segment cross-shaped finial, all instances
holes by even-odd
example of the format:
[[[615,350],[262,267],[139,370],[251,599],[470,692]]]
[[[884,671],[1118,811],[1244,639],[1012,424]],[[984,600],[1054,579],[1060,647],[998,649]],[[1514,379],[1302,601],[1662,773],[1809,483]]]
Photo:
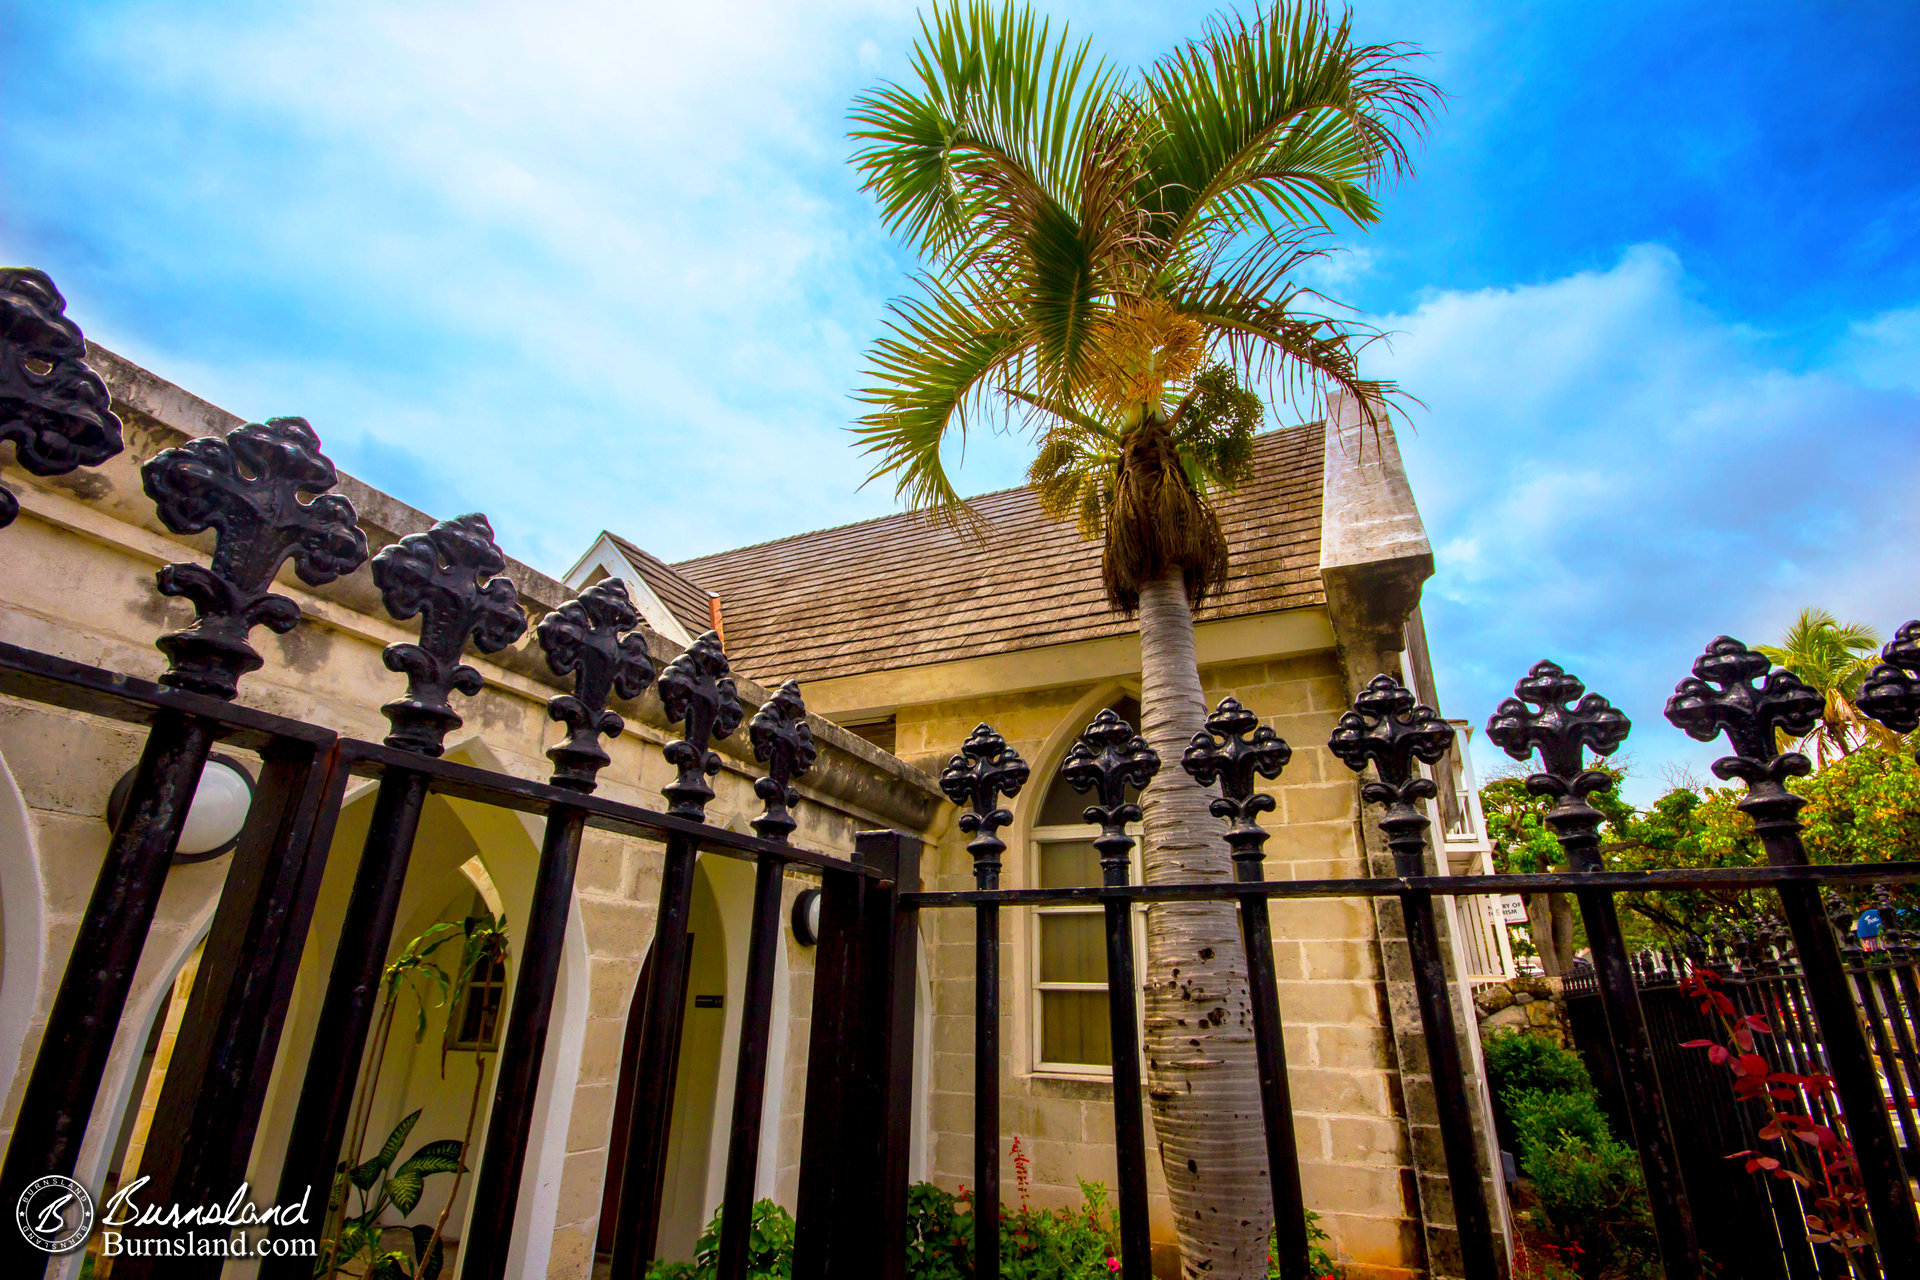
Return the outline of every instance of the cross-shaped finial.
[[[817,748],[808,724],[798,682],[790,680],[782,684],[753,717],[748,730],[756,759],[768,763],[768,775],[755,781],[755,792],[765,803],[764,814],[750,823],[757,834],[766,839],[784,843],[797,824],[790,811],[800,798],[790,781],[810,771],[817,757]]]
[[[715,795],[706,778],[718,773],[722,760],[709,744],[715,739],[728,737],[739,725],[744,713],[717,632],[709,631],[696,638],[690,647],[668,664],[658,679],[658,691],[669,720],[685,723],[686,737],[668,743],[663,755],[679,769],[677,779],[663,788],[671,815],[703,821],[705,806]]]
[[[122,423],[110,409],[110,396],[102,379],[84,362],[85,344],[80,328],[64,314],[65,301],[47,274],[34,268],[0,268],[0,441],[13,440],[18,464],[36,476],[66,475],[81,466],[96,466],[123,451]],[[18,515],[19,502],[12,492],[0,486],[0,528],[10,524]]]
[[[1390,675],[1378,674],[1337,722],[1328,744],[1333,753],[1358,774],[1372,761],[1379,778],[1362,783],[1362,800],[1387,806],[1381,823],[1401,875],[1418,875],[1424,871],[1425,831],[1429,821],[1412,803],[1438,795],[1432,779],[1414,774],[1414,762],[1436,763],[1451,749],[1455,732],[1430,707],[1416,703],[1413,694]]]
[[[996,831],[1012,821],[1012,813],[998,802],[1017,795],[1030,776],[1029,766],[1002,736],[984,722],[975,728],[941,773],[938,783],[950,800],[965,809],[957,821],[962,832],[974,837],[968,844],[978,885],[984,889],[996,888],[1005,843],[998,838]]]
[[[1920,727],[1920,619],[1903,624],[1882,651],[1882,662],[1876,666],[1863,683],[1854,704],[1864,713],[1897,733],[1911,733]]]
[[[1066,756],[1060,775],[1079,793],[1095,792],[1099,802],[1084,809],[1083,819],[1100,824],[1103,833],[1092,842],[1100,856],[1104,884],[1126,884],[1128,877],[1128,855],[1135,841],[1124,830],[1126,824],[1142,820],[1140,805],[1126,798],[1127,788],[1143,789],[1157,773],[1161,763],[1155,750],[1110,708],[1100,712]]]
[[[1273,796],[1255,790],[1255,775],[1276,780],[1291,758],[1291,748],[1271,727],[1259,725],[1256,716],[1230,695],[1221,701],[1182,755],[1182,767],[1204,788],[1220,780],[1223,795],[1212,800],[1209,812],[1232,823],[1225,837],[1241,879],[1259,880],[1263,846],[1269,835],[1257,822],[1256,815],[1277,808]]]
[[[1585,766],[1587,750],[1603,756],[1614,753],[1630,731],[1630,720],[1600,695],[1587,692],[1583,683],[1551,661],[1542,661],[1515,685],[1515,696],[1501,702],[1487,724],[1488,739],[1515,759],[1526,762],[1538,749],[1545,769],[1529,776],[1526,785],[1530,793],[1554,798],[1557,803],[1546,819],[1567,854],[1570,866],[1577,871],[1599,871],[1598,826],[1602,816],[1585,797],[1612,787],[1610,775]]]
[[[223,699],[235,697],[238,677],[263,665],[246,637],[257,624],[284,635],[298,623],[301,611],[291,599],[269,591],[275,576],[290,556],[300,580],[318,587],[354,570],[366,560],[366,542],[348,498],[327,492],[339,479],[307,421],[299,418],[277,418],[159,452],[142,466],[143,486],[165,527],[182,536],[214,529],[217,538],[209,566],[178,562],[160,568],[155,580],[162,595],[184,597],[196,607],[196,620],[187,628],[161,637],[157,644],[171,661],[162,683]]]
[[[506,563],[486,516],[474,512],[438,523],[424,533],[408,535],[374,555],[371,574],[389,612],[398,620],[421,616],[421,642],[388,645],[382,657],[389,670],[408,676],[408,695],[381,707],[393,727],[385,742],[390,746],[436,757],[442,753],[445,736],[463,722],[449,702],[452,691],[474,697],[484,685],[480,672],[460,661],[469,639],[480,653],[497,652],[524,635],[528,622],[511,581],[500,574]]]
[[[549,699],[549,718],[568,725],[569,737],[546,752],[557,767],[550,785],[585,792],[594,790],[596,775],[610,760],[599,739],[618,737],[625,727],[623,718],[607,706],[612,696],[635,699],[652,683],[656,674],[643,635],[635,629],[640,619],[622,579],[609,577],[584,589],[578,596],[542,618],[535,631],[550,668],[558,676],[574,675],[574,692]]]
[[[1693,675],[1678,684],[1664,711],[1668,720],[1696,740],[1710,743],[1724,731],[1736,754],[1716,760],[1711,769],[1722,780],[1742,779],[1750,785],[1766,781],[1783,785],[1785,778],[1810,773],[1812,764],[1800,752],[1780,752],[1776,742],[1776,728],[1798,737],[1813,731],[1825,706],[1823,697],[1786,669],[1770,670],[1770,660],[1728,636],[1720,636],[1693,662]],[[1753,682],[1764,677],[1758,689]]]

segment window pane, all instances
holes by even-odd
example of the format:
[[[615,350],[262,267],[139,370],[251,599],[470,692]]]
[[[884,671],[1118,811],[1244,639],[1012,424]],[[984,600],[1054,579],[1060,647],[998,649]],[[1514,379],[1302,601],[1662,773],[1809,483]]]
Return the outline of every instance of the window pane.
[[[1040,982],[1105,983],[1107,979],[1104,927],[1104,913],[1045,913],[1037,916],[1040,930]]]
[[[1050,841],[1039,845],[1039,888],[1058,888],[1100,885],[1101,877],[1097,853],[1090,841]]]
[[[1103,992],[1042,991],[1041,996],[1041,1059],[1049,1063],[1111,1066],[1112,1060],[1107,995]]]

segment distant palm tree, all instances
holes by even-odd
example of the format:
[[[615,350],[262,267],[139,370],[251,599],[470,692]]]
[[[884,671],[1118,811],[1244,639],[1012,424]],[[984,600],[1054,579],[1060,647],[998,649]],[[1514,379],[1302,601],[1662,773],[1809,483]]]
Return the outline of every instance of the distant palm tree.
[[[1881,727],[1864,717],[1853,704],[1862,683],[1875,664],[1882,637],[1871,627],[1855,622],[1840,623],[1823,608],[1805,607],[1778,646],[1757,645],[1757,650],[1777,666],[1787,669],[1825,697],[1825,705],[1819,724],[1805,737],[1813,742],[1817,764],[1824,768],[1830,747],[1843,757]]]
[[[1103,540],[1102,577],[1111,607],[1140,617],[1144,733],[1165,764],[1145,798],[1143,861],[1148,882],[1229,877],[1231,866],[1207,797],[1175,764],[1204,719],[1192,612],[1227,576],[1228,546],[1208,494],[1246,475],[1265,406],[1246,382],[1312,395],[1339,390],[1378,424],[1396,387],[1359,376],[1356,357],[1372,333],[1334,319],[1298,273],[1326,252],[1334,218],[1365,226],[1380,216],[1373,188],[1407,169],[1406,135],[1422,129],[1438,91],[1405,69],[1409,47],[1356,43],[1349,15],[1335,19],[1320,0],[1282,0],[1256,16],[1215,18],[1204,35],[1131,77],[1096,61],[1023,7],[939,4],[924,21],[909,86],[885,85],[856,103],[857,164],[889,227],[907,238],[930,264],[876,345],[859,436],[910,505],[976,524],[943,468],[942,447],[978,417],[1021,421],[1037,441],[1029,476],[1046,511]],[[1264,1277],[1270,1213],[1259,1144],[1247,1142],[1243,1118],[1259,1112],[1239,931],[1230,905],[1160,904],[1149,911],[1145,1046],[1156,1130],[1188,1276]]]

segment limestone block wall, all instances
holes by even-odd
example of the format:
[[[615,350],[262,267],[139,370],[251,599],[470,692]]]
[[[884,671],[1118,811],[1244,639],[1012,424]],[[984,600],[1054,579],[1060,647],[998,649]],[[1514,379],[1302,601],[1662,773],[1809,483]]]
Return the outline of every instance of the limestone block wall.
[[[205,560],[212,538],[177,539],[160,528],[141,489],[137,466],[160,449],[234,427],[240,421],[97,349],[93,353],[126,423],[127,452],[98,471],[47,481],[8,473],[24,510],[0,536],[0,639],[152,680],[165,668],[154,638],[191,620],[190,606],[154,591],[153,572],[167,561]],[[8,1136],[49,1009],[106,848],[105,796],[137,758],[144,733],[107,721],[0,698],[0,905],[4,905],[4,967],[0,967],[0,1141]],[[548,1041],[556,1116],[545,1132],[563,1143],[564,1156],[532,1191],[555,1227],[533,1250],[553,1276],[586,1277],[591,1263],[626,1016],[654,922],[661,852],[657,843],[589,830],[581,850],[575,913],[581,946],[570,951],[584,992]],[[306,620],[287,636],[253,633],[266,666],[241,680],[241,703],[377,741],[389,728],[377,709],[405,686],[380,660],[384,645],[414,638],[415,629],[387,618],[365,570],[317,590],[284,575],[277,589],[299,603]],[[884,827],[923,832],[942,803],[930,779],[827,722],[814,721],[821,761],[800,786],[798,844],[850,856],[856,831]],[[490,658],[468,657],[486,680],[481,694],[458,705],[466,724],[449,739],[448,756],[534,780],[550,775],[545,749],[562,735],[546,716],[546,700],[563,689],[546,670],[530,631],[517,645]],[[102,1092],[104,1112],[129,1089],[153,1013],[167,1002],[177,970],[209,924],[228,859],[172,869]],[[253,1182],[266,1186],[297,1094],[306,1020],[316,1009],[333,943],[322,914],[344,896],[365,826],[361,791],[349,791],[262,1124]],[[788,944],[775,1045],[785,1055],[769,1093],[779,1107],[764,1186],[793,1203],[813,953]],[[617,707],[629,724],[602,776],[601,795],[658,809],[671,771],[660,750],[673,735],[653,694]],[[522,929],[541,836],[539,821],[462,802],[449,802],[491,859],[486,868],[505,896],[515,937]],[[709,820],[740,831],[761,808],[750,784],[759,775],[744,728],[725,741]],[[344,477],[374,549],[429,526],[429,517]],[[521,564],[508,566],[532,619],[566,599],[563,586]],[[98,1111],[81,1173],[98,1185],[114,1126]],[[655,663],[664,664],[679,646],[649,633]],[[742,678],[739,692],[750,713],[767,694]],[[789,898],[808,882],[790,874]]]
[[[1271,910],[1306,1203],[1320,1215],[1352,1277],[1382,1280],[1416,1275],[1421,1256],[1417,1214],[1410,1202],[1412,1167],[1373,915],[1366,899],[1275,902]],[[1279,803],[1268,819],[1267,878],[1364,877],[1368,869],[1357,831],[1358,786],[1324,744],[1350,697],[1339,662],[1327,652],[1205,668],[1202,677],[1209,705],[1232,693],[1293,745],[1294,757],[1279,782],[1262,784]],[[1030,1069],[1030,918],[1014,909],[1002,914],[1003,1140],[1018,1136],[1032,1163],[1033,1200],[1047,1206],[1079,1203],[1078,1177],[1115,1185],[1111,1086],[1104,1081],[1037,1074]],[[899,709],[896,746],[901,757],[935,772],[977,723],[990,722],[1034,767],[1034,779],[1016,802],[1002,884],[1012,887],[1034,884],[1026,832],[1067,743],[1123,686],[1110,683]],[[936,1181],[950,1189],[972,1182],[972,1091],[973,923],[970,911],[939,910],[922,915],[934,993],[931,1167]],[[973,887],[965,836],[955,831],[929,850],[924,876],[930,889]],[[1148,1160],[1157,1267],[1171,1275],[1173,1230],[1156,1151]],[[1013,1165],[1003,1147],[1005,1195],[1014,1198]]]

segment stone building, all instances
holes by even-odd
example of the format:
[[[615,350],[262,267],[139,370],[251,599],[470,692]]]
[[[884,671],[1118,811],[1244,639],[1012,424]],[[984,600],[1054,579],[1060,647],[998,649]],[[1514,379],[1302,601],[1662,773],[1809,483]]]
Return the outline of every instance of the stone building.
[[[1025,489],[979,500],[995,532],[983,547],[915,517],[892,516],[669,565],[609,531],[561,581],[509,561],[521,601],[534,616],[608,575],[628,582],[657,662],[712,627],[722,632],[750,712],[781,679],[802,680],[822,761],[801,783],[799,843],[847,855],[857,830],[888,826],[925,837],[927,888],[971,887],[969,858],[933,776],[977,722],[991,722],[1033,766],[1033,782],[1014,804],[1005,885],[1074,883],[1092,874],[1079,800],[1052,782],[1068,745],[1100,709],[1137,717],[1139,643],[1100,595],[1097,546],[1043,517]],[[1255,477],[1220,504],[1234,556],[1230,583],[1197,617],[1198,650],[1209,700],[1233,693],[1295,747],[1270,823],[1266,878],[1358,877],[1390,867],[1360,812],[1356,780],[1324,747],[1335,720],[1367,678],[1391,670],[1438,706],[1417,605],[1433,558],[1390,434],[1363,433],[1337,401],[1329,420],[1261,436]],[[1272,905],[1305,1194],[1355,1278],[1452,1274],[1451,1215],[1397,907],[1360,898]],[[23,509],[0,555],[0,640],[148,678],[165,665],[152,640],[191,615],[152,590],[153,569],[206,551],[165,531],[141,490],[138,465],[161,449],[235,428],[240,420],[96,346],[88,351],[126,425],[127,451],[98,470],[17,483]],[[653,929],[659,858],[651,843],[592,831],[584,845],[510,1274],[584,1277],[608,1239],[604,1169],[623,1122],[619,1084],[634,1047],[628,1016]],[[4,1139],[106,844],[105,799],[140,751],[137,730],[9,699],[0,701],[0,1039],[7,1048]],[[1087,918],[1072,907],[1007,913],[1002,1133],[1030,1155],[1036,1202],[1078,1201],[1076,1178],[1115,1181],[1103,976],[1077,943]],[[703,854],[694,896],[694,953],[661,1247],[683,1257],[720,1197],[752,874],[749,864]],[[226,866],[218,857],[174,867],[119,1035],[78,1176],[91,1187],[136,1176],[144,1130]],[[377,740],[397,678],[381,664],[383,646],[406,638],[362,572],[315,589],[282,576],[308,620],[290,634],[257,639],[267,665],[241,683],[241,702]],[[972,925],[964,912],[924,912],[912,1175],[951,1187],[971,1180]],[[541,836],[537,821],[435,796],[408,876],[395,948],[433,924],[486,910],[522,928]],[[388,1039],[370,1133],[421,1109],[416,1137],[456,1137],[486,1054],[440,1054],[444,1023],[512,988],[510,969],[427,1009],[427,1033]],[[490,657],[469,656],[486,681],[449,744],[449,758],[544,780],[555,681],[527,639]],[[332,936],[369,816],[371,783],[349,790],[254,1156],[255,1186],[269,1186],[298,1086],[283,1060],[311,1036]],[[811,951],[783,930],[759,1193],[793,1204],[811,991]],[[630,705],[601,792],[657,808],[670,771],[657,748],[672,735],[654,694]],[[1471,793],[1459,759],[1443,762],[1434,833],[1441,870],[1485,869]],[[1471,980],[1507,976],[1492,916],[1464,903],[1449,929],[1462,996]],[[351,479],[342,479],[373,549],[430,526],[431,517]],[[728,740],[709,820],[739,829],[756,811],[751,753],[741,733]],[[1171,1246],[1164,1199],[1155,1195],[1155,1241]]]

